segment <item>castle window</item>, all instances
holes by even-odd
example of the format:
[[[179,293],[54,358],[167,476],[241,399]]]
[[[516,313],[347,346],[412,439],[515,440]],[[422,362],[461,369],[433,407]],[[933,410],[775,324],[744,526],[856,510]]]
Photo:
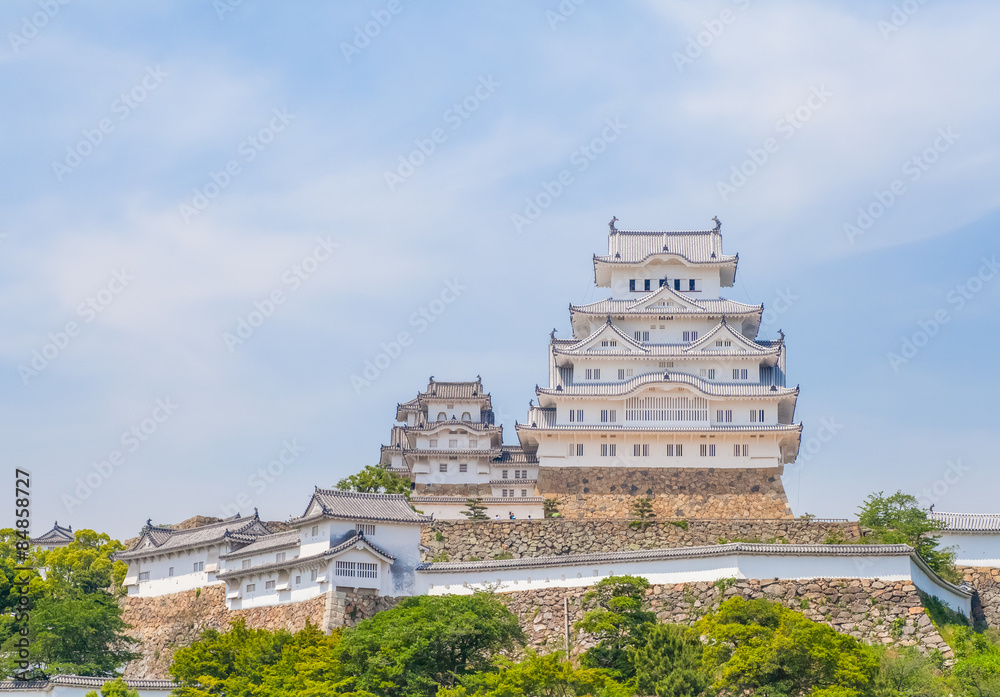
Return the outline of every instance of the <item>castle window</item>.
[[[447,404],[447,409],[454,409],[454,404]]]
[[[366,536],[373,536],[375,533],[375,524],[370,524],[359,523],[355,525],[356,531]]]
[[[318,579],[318,569],[314,569],[310,571],[310,581],[315,583]]]
[[[285,561],[286,559],[286,552],[280,552],[275,554],[275,563],[281,563]]]
[[[624,380],[625,376],[625,370],[623,369],[618,369],[618,379],[620,380]]]
[[[651,290],[651,280],[649,279],[645,279],[644,282],[644,290],[647,291]]]
[[[463,412],[462,416],[462,420],[465,421],[471,421],[471,414],[468,412]]]
[[[265,582],[265,590],[271,590],[275,589],[275,585],[276,585],[274,580],[269,580]]]
[[[634,336],[635,340],[639,342],[649,342],[649,331],[635,331]]]
[[[255,583],[251,583],[246,585],[246,591],[247,593],[251,593],[255,591],[256,585],[255,587]]]
[[[674,363],[672,361],[668,362],[664,361],[660,361],[659,363],[659,367],[661,368],[670,367],[674,367]]]
[[[198,562],[194,562],[193,567],[193,572],[202,572],[204,569],[204,561],[200,561]]]
[[[444,462],[440,463],[439,464],[439,472],[443,473],[447,473],[448,471],[448,464]]]
[[[712,457],[716,457],[716,448],[715,444],[700,444],[700,455],[703,457],[707,456]]]
[[[447,420],[447,416],[445,412],[439,412],[437,416],[437,421],[442,421]]]
[[[521,470],[521,478],[523,479],[527,479],[528,477],[528,471],[526,470]]]
[[[168,577],[173,577],[174,575],[174,567],[169,567],[168,570]]]
[[[739,457],[747,457],[749,456],[747,444],[734,444],[734,456]]]
[[[474,448],[478,447],[478,439],[469,439],[468,443],[470,448]]]
[[[630,292],[635,292],[636,288],[635,286],[636,284],[636,280],[634,279],[630,279],[629,282],[629,288]]]
[[[753,408],[750,412],[750,423],[764,423],[764,415],[765,413],[763,409],[758,410]]]
[[[569,446],[569,456],[584,456],[584,444],[574,444],[570,443]]]
[[[457,448],[458,446],[458,439],[449,439],[448,447],[451,448]]]
[[[521,492],[521,497],[527,497],[527,491],[526,489],[522,489]]]
[[[697,341],[698,337],[698,331],[683,331],[683,341],[689,342]]]
[[[466,463],[463,463],[459,464],[459,472],[462,473],[467,473],[468,469],[468,464]]]
[[[150,572],[146,571],[144,572],[140,572],[138,575],[138,581],[142,582],[143,581],[148,581],[150,577]]]
[[[681,280],[679,279],[674,279],[674,290],[679,291],[681,290]]]
[[[509,470],[502,470],[502,479],[508,479],[509,477]]]
[[[570,409],[569,414],[569,418],[570,422],[583,422],[583,409],[575,410]]]
[[[616,422],[616,410],[601,410],[601,423],[612,423]]]
[[[718,423],[732,423],[732,410],[717,410],[717,419],[716,419]]]
[[[691,291],[695,291],[696,289],[696,280],[694,279],[689,279],[689,286],[688,290]]]
[[[296,575],[295,578],[295,583],[296,585],[300,585],[301,583],[301,579],[302,579],[301,575]]]
[[[634,444],[633,449],[633,455],[636,457],[647,457],[649,454],[649,444]]]
[[[616,444],[601,444],[601,456],[606,457],[612,457],[616,456]]]
[[[247,569],[251,568],[252,563],[252,559],[246,559],[242,561],[242,569]]]
[[[317,526],[312,526],[311,531],[311,535],[316,537],[319,533],[319,527]]]
[[[521,477],[521,472],[520,470],[516,470],[514,471],[515,479],[520,479]]]
[[[666,278],[661,278],[663,279],[659,279],[659,287],[663,287],[668,284],[668,279]]]
[[[679,457],[683,456],[683,444],[667,444],[666,449],[666,455],[669,457]]]
[[[429,443],[429,447],[434,448],[438,447],[438,440],[436,439],[430,439]]]
[[[748,369],[733,369],[733,379],[740,379],[744,380],[748,379]]]

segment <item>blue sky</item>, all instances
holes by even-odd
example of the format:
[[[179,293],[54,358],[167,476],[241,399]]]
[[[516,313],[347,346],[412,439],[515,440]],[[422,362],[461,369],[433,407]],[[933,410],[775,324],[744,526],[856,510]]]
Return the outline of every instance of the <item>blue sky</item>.
[[[612,214],[623,229],[700,229],[721,217],[727,250],[742,257],[733,299],[766,303],[765,337],[785,330],[790,380],[800,383],[806,457],[786,469],[785,482],[795,513],[849,517],[869,491],[904,489],[941,510],[996,511],[999,372],[993,367],[1000,296],[997,237],[1000,92],[994,31],[1000,12],[996,3],[646,2],[468,2],[442,6],[414,0],[283,4],[231,0],[136,4],[9,0],[0,7],[1,158],[0,236],[0,433],[6,465],[33,471],[35,532],[55,520],[130,537],[147,518],[163,523],[257,505],[270,520],[301,513],[311,491],[377,461],[399,403],[424,388],[429,374],[448,381],[484,377],[509,441],[545,373],[548,332],[569,332],[567,304],[597,299],[590,256],[603,250]],[[288,464],[268,482],[254,473],[281,455]],[[358,384],[368,360],[385,366],[369,384]]]

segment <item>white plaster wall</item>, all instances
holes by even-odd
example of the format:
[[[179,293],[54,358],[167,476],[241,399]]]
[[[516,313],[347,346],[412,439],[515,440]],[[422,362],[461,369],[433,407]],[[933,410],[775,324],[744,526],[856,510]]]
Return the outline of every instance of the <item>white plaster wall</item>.
[[[150,579],[129,586],[129,595],[143,597],[158,596],[192,589],[216,583],[215,574],[207,571],[193,572],[193,563],[203,561],[206,569],[213,564],[220,564],[218,557],[220,550],[216,545],[211,547],[157,556],[158,557],[130,561],[128,576],[138,578],[138,573],[149,571]],[[174,568],[174,577],[168,576],[170,566]]]
[[[911,577],[914,584],[922,591],[938,598],[953,610],[960,612],[967,618],[971,618],[971,599],[967,599],[944,586],[924,572],[917,564],[911,560]]]
[[[941,545],[947,547],[952,546],[956,548],[956,563],[963,566],[986,567],[1000,568],[1000,533],[958,533],[946,531],[938,532],[941,538]]]
[[[612,268],[610,273],[612,297],[618,299],[637,299],[650,292],[658,290],[660,278],[667,277],[671,282],[676,278],[684,279],[680,288],[687,289],[686,279],[697,279],[696,286],[701,292],[688,292],[682,289],[681,294],[695,299],[699,297],[710,298],[718,298],[721,292],[720,269],[686,266],[681,261],[672,260],[668,262],[652,262],[642,268]],[[629,279],[651,279],[651,291],[630,292]],[[636,288],[643,288],[643,283],[637,283]]]
[[[428,421],[437,421],[439,413],[444,412],[446,415],[446,420],[451,420],[453,416],[456,420],[462,420],[463,412],[469,412],[469,417],[467,420],[474,422],[479,422],[482,408],[479,403],[464,403],[460,400],[448,402],[427,402],[427,410],[426,412]],[[449,404],[453,405],[450,409]]]

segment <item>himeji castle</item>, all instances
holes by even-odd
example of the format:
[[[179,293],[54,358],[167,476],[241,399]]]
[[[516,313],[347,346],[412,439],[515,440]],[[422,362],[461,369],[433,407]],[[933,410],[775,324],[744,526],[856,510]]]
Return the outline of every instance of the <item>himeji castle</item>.
[[[731,518],[746,517],[778,518],[791,515],[780,480],[784,464],[795,462],[802,428],[793,421],[799,388],[786,385],[784,337],[758,338],[763,307],[721,297],[735,282],[739,257],[723,252],[721,224],[710,230],[658,232],[617,230],[611,223],[607,254],[593,257],[595,286],[611,290],[609,298],[583,305],[570,305],[571,337],[551,336],[548,353],[548,385],[536,387],[538,405],[531,408],[526,422],[515,427],[524,452],[538,459],[538,492],[558,499],[562,514],[577,517],[628,516],[636,496],[650,496],[659,515]]]

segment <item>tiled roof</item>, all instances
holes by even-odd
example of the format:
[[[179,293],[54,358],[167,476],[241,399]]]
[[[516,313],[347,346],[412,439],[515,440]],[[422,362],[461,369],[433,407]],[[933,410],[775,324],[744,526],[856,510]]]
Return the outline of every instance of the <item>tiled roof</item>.
[[[450,428],[458,426],[481,433],[502,431],[502,426],[481,422],[453,419],[449,420],[420,422],[413,426],[406,426],[400,427],[407,432],[425,432],[444,427]]]
[[[949,512],[932,512],[927,515],[930,519],[944,522],[946,531],[971,532],[1000,532],[1000,514],[953,513]]]
[[[300,532],[296,529],[285,532],[258,537],[255,541],[247,546],[233,552],[218,555],[220,559],[233,559],[246,557],[272,550],[289,549],[300,545]]]
[[[75,541],[75,536],[71,527],[65,527],[59,526],[57,520],[52,529],[40,536],[29,540],[30,543],[37,545],[48,543],[66,543]]]
[[[132,549],[116,554],[117,559],[126,560],[219,543],[227,539],[245,543],[251,543],[262,535],[270,535],[270,531],[260,520],[255,510],[254,516],[247,518],[236,516],[214,523],[186,530],[177,530],[149,525],[145,526],[139,540]],[[145,540],[149,540],[153,546],[142,546]]]
[[[636,308],[641,304],[642,300],[623,299],[625,300],[606,299],[583,305],[570,305],[570,312],[600,315],[615,314],[632,314],[636,313],[661,315],[692,314],[701,314],[742,316],[747,315],[758,314],[763,311],[763,305],[751,305],[723,298],[703,299],[688,298],[699,307],[690,308],[677,305],[667,306],[656,306],[644,308]]]
[[[77,687],[90,687],[99,688],[109,681],[113,682],[114,678],[58,674],[47,680],[25,681],[16,681],[8,680],[0,681],[0,690],[7,691],[50,691],[52,687],[58,686]],[[140,679],[123,679],[130,688],[139,689],[169,691],[174,689],[178,686],[171,680]]]
[[[488,392],[484,392],[481,379],[477,375],[477,380],[469,382],[440,382],[430,378],[426,391],[418,393],[417,397],[408,401],[397,405],[397,420],[405,420],[404,414],[411,412],[421,412],[426,406],[429,401],[439,402],[443,400],[454,400],[458,402],[473,402],[488,410],[492,408],[491,396]]]
[[[493,460],[493,463],[502,464],[538,464],[537,455],[526,453],[521,446],[510,446],[506,445],[502,446],[500,455]]]
[[[317,486],[306,512],[310,509],[315,500],[322,508],[322,513],[300,517],[291,521],[294,524],[320,517],[406,523],[421,523],[430,522],[431,518],[414,512],[405,496],[401,494],[382,494],[353,492],[334,489],[322,489]]]
[[[499,456],[500,452],[499,448],[456,449],[440,448],[428,449],[414,448],[405,450],[407,455],[428,456],[448,456],[453,455],[471,457],[489,457],[493,458]]]
[[[556,408],[532,407],[529,411],[527,423],[517,425],[517,431],[532,429],[578,431],[636,431],[726,433],[743,432],[794,432],[802,430],[802,424],[754,424],[738,425],[730,424],[714,425],[707,427],[703,425],[688,426],[656,425],[627,425],[619,422],[586,424],[579,423],[557,424]]]
[[[668,369],[661,373],[656,373],[640,375],[624,382],[593,383],[568,385],[559,390],[548,388],[536,387],[536,394],[551,396],[625,396],[646,385],[655,384],[661,385],[682,384],[690,385],[706,395],[721,397],[782,397],[798,395],[798,388],[781,387],[756,383],[713,382],[686,373],[672,372]]]
[[[554,555],[506,560],[489,560],[478,562],[452,562],[424,563],[417,566],[417,570],[427,573],[440,573],[466,570],[471,571],[490,571],[508,569],[539,568],[599,563],[711,557],[737,554],[799,556],[910,556],[914,550],[906,545],[772,544],[748,543],[730,543],[722,545],[580,554]]]
[[[595,262],[631,264],[640,262],[655,254],[677,255],[691,262],[698,263],[726,263],[736,261],[737,257],[723,254],[721,232],[714,230],[704,231],[617,231],[609,234],[608,245],[608,255],[604,257],[595,256]]]

